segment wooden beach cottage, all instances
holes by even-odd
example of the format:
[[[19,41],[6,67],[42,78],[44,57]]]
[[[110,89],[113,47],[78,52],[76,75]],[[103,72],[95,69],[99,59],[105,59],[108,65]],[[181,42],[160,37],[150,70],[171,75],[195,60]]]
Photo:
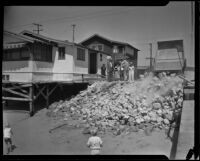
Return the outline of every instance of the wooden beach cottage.
[[[103,51],[103,52],[111,54],[112,57],[114,62],[116,63],[120,60],[124,58],[126,58],[128,61],[133,62],[134,65],[137,69],[137,65],[138,53],[139,49],[136,48],[129,44],[129,43],[117,41],[115,40],[111,40],[100,35],[96,34],[93,35],[79,43],[81,44],[88,47],[92,49],[97,49],[95,50]]]
[[[49,97],[58,86],[63,84],[76,83],[85,83],[94,80],[100,79],[104,78],[100,74],[100,69],[102,64],[106,64],[106,58],[109,54],[102,51],[91,49],[80,44],[73,43],[68,41],[57,40],[50,38],[28,31],[24,31],[19,34],[12,33],[4,30],[3,43],[3,50],[2,73],[2,87],[3,95],[2,97],[4,102],[9,100],[24,101],[28,101],[30,105],[30,114],[32,115],[34,112],[34,102],[41,94],[46,101],[47,107],[49,103]],[[6,93],[14,95],[8,97]]]

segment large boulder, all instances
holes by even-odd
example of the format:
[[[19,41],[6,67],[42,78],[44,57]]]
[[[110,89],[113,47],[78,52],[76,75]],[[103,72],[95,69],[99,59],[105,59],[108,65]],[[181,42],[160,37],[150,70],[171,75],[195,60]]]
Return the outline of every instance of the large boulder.
[[[169,125],[170,123],[168,119],[165,119],[163,120],[164,124]]]
[[[154,109],[156,110],[161,109],[161,104],[157,102],[153,103],[153,109]]]

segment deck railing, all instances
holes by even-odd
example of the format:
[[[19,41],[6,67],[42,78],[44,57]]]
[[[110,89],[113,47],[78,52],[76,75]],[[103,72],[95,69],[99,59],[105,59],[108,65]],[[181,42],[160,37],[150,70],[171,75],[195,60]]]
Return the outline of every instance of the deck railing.
[[[94,74],[76,73],[64,73],[46,72],[2,72],[2,75],[9,75],[10,80],[3,80],[3,82],[21,82],[20,80],[22,80],[22,82],[42,82],[40,81],[51,82],[85,82],[99,80],[105,80],[106,77],[102,75],[98,74]],[[27,79],[27,81],[22,79],[27,77],[25,76],[27,75],[31,75],[31,78]],[[17,78],[19,79],[14,79]]]

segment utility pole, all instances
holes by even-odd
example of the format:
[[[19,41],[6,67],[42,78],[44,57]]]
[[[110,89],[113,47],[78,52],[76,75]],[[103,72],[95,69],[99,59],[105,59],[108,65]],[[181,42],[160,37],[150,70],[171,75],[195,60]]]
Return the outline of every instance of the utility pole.
[[[194,10],[195,12],[194,7],[194,2],[191,2],[191,52],[193,55],[194,51]]]
[[[37,33],[38,35],[40,31],[42,31],[44,30],[39,28],[42,26],[41,24],[33,23],[33,25],[37,26],[37,30],[32,30],[34,31],[32,32],[37,31]]]
[[[74,34],[75,30],[75,26],[77,25],[73,24],[72,23],[73,31],[73,40],[72,40],[74,44],[75,39]]]
[[[153,67],[152,60],[153,60],[152,55],[152,43],[149,43],[150,47],[150,57],[145,58],[148,59],[150,59],[150,70],[152,70],[152,65]]]

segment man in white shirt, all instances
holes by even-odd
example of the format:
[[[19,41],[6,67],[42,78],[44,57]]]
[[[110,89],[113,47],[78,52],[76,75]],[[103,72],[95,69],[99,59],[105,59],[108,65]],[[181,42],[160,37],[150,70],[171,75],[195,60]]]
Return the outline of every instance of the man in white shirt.
[[[95,129],[91,130],[91,132],[92,136],[88,139],[87,146],[90,147],[91,151],[91,155],[96,155],[100,154],[100,151],[103,143],[100,137],[97,136],[97,131],[98,130]]]
[[[132,62],[130,62],[129,71],[129,81],[134,81],[134,66]]]
[[[6,144],[7,148],[7,154],[9,154],[12,150],[13,144],[12,143],[12,139],[11,138],[13,134],[12,130],[8,122],[5,126],[4,131],[4,140]]]

